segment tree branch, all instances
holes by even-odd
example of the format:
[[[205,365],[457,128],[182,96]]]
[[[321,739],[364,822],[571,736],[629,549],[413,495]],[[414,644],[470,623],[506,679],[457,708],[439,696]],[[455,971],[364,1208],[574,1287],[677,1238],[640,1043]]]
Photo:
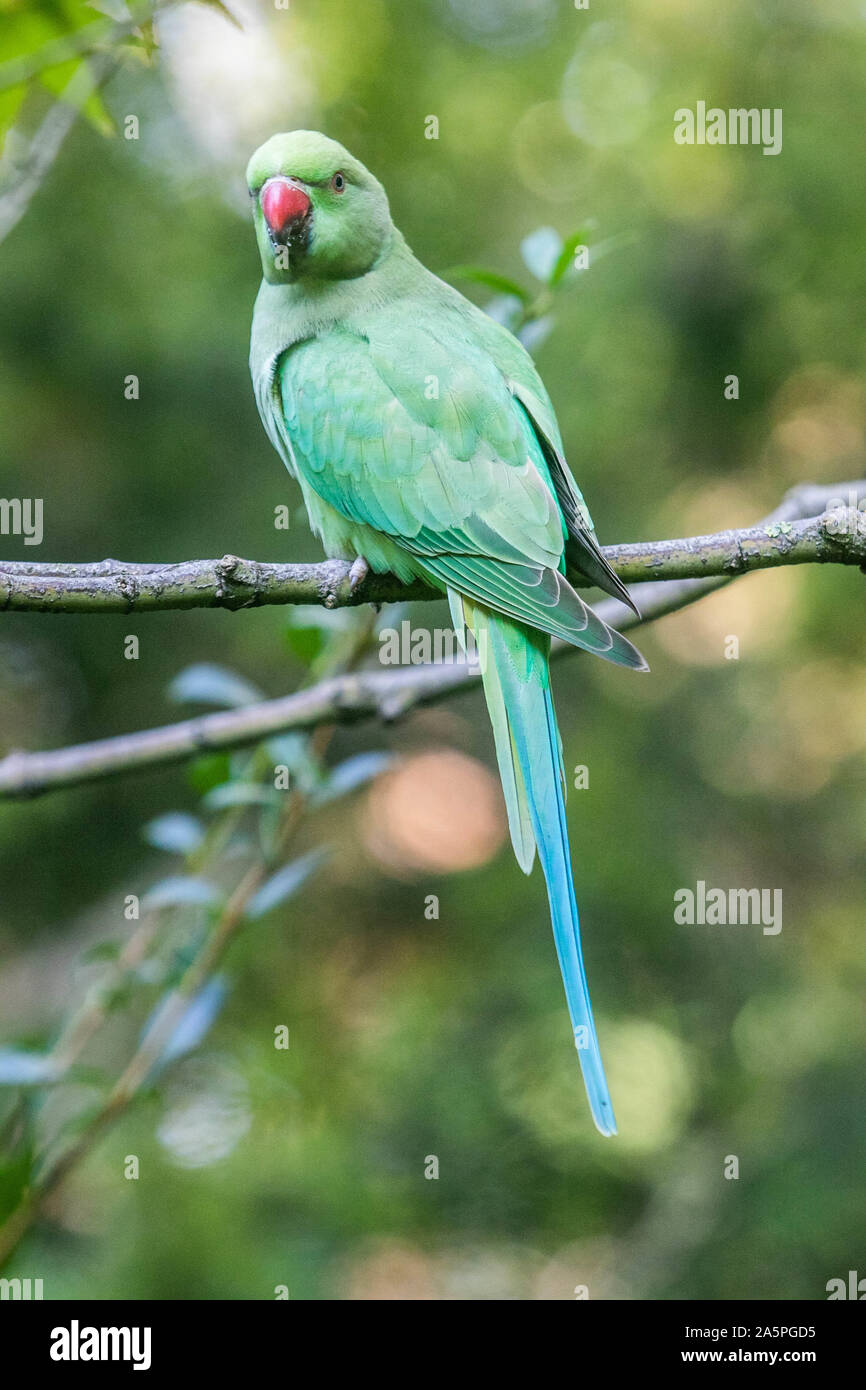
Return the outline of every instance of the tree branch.
[[[0,762],[0,799],[29,796],[140,769],[168,764],[208,751],[241,747],[283,732],[375,716],[390,722],[418,704],[428,704],[472,683],[479,677],[478,666],[462,661],[356,672],[336,676],[282,698],[198,717],[159,728],[48,752],[13,752]],[[708,537],[606,548],[620,575],[657,580],[640,588],[641,618],[614,599],[603,600],[595,610],[610,624],[623,631],[680,609],[749,570],[810,561],[866,565],[866,518],[855,508],[842,506],[804,521],[803,512],[824,507],[829,499],[866,494],[866,482],[794,489],[760,526]],[[118,583],[151,579],[150,600],[166,595],[164,571],[170,569],[169,589],[175,601],[183,594],[226,606],[249,606],[251,602],[317,602],[332,606],[407,597],[442,597],[437,591],[402,586],[391,576],[373,576],[349,594],[348,565],[333,560],[320,565],[255,566],[258,578],[249,575],[248,594],[240,603],[213,599],[223,582],[218,568],[226,562],[191,562],[186,566],[123,566],[109,560],[97,566],[3,566],[2,573],[49,587],[41,591],[63,598],[66,584],[81,585],[74,594],[90,593],[93,606],[82,611],[115,611]],[[555,658],[576,650],[565,643],[554,643]],[[70,611],[50,602],[30,605],[51,611]],[[152,607],[193,606],[185,602],[150,602]]]
[[[63,613],[130,613],[199,608],[240,609],[265,605],[316,604],[329,608],[414,599],[441,598],[441,592],[420,582],[406,586],[392,575],[370,575],[352,591],[349,578],[350,562],[331,560],[316,564],[259,563],[228,554],[219,560],[192,560],[169,564],[135,563],[108,559],[92,564],[0,561],[0,610]],[[792,564],[815,563],[866,564],[866,516],[855,508],[840,505],[828,512],[821,510],[828,500],[841,501],[842,488],[866,492],[866,481],[819,490],[817,514],[790,521],[774,519],[754,527],[689,538],[605,546],[606,558],[625,583],[709,577],[729,578],[743,573]]]

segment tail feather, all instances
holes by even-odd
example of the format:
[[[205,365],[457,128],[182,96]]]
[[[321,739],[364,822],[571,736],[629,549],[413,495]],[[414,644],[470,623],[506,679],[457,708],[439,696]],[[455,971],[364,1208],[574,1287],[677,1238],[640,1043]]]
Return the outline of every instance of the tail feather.
[[[546,881],[556,947],[584,1081],[595,1124],[603,1135],[616,1134],[616,1125],[593,1018],[583,960],[566,825],[561,745],[549,683],[548,661],[549,637],[464,599],[462,612],[478,643],[484,688],[493,727],[512,840],[519,863],[528,873],[536,846]]]
[[[524,873],[531,873],[535,856],[535,842],[530,821],[528,803],[516,748],[509,727],[504,697],[494,664],[488,667],[485,659],[481,664],[484,671],[484,686],[493,730],[498,765],[512,843],[517,860]],[[466,651],[465,630],[469,622],[469,613],[475,614],[472,606],[453,590],[448,589],[448,599],[454,627],[462,646]],[[477,620],[472,630],[483,651],[486,641],[486,632],[481,620]]]
[[[507,705],[495,662],[490,662],[484,669],[484,687],[493,728],[496,752],[505,801],[511,838],[516,857],[525,874],[531,872],[535,856],[536,844],[530,808],[530,801],[525,784],[518,744],[509,718]]]

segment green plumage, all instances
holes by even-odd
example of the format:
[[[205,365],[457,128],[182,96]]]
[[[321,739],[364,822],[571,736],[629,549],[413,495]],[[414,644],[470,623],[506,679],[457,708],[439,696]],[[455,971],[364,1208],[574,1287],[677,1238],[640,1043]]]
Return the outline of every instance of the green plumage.
[[[302,489],[311,523],[331,557],[364,558],[373,569],[424,578],[448,593],[457,626],[465,622],[490,645],[484,678],[514,848],[521,866],[528,872],[536,843],[542,858],[574,1027],[588,1029],[593,1042],[580,1052],[596,1122],[605,1133],[614,1127],[588,1003],[574,1005],[583,973],[565,832],[558,744],[549,689],[547,652],[552,635],[639,670],[646,667],[635,647],[595,616],[567,581],[575,571],[621,597],[625,593],[599,551],[586,505],[566,464],[553,408],[530,357],[509,333],[418,263],[391,222],[382,186],[346,150],[314,132],[297,132],[271,140],[253,158],[248,170],[265,276],[255,309],[250,363],[259,409],[268,434]],[[262,188],[302,190],[311,204],[302,221],[287,228],[269,226],[262,215]],[[575,937],[563,964],[562,934]]]

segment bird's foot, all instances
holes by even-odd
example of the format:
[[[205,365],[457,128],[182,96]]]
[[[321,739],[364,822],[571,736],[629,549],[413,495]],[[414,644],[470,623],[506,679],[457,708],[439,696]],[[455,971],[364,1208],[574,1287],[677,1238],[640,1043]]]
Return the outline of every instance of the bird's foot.
[[[358,555],[352,564],[349,573],[349,591],[350,595],[354,595],[359,587],[364,581],[370,573],[370,568],[368,562],[362,557]]]

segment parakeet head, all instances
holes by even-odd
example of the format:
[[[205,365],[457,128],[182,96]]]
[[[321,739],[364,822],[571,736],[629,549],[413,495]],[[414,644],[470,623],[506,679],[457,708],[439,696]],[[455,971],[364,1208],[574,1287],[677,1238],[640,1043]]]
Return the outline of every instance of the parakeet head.
[[[348,279],[367,273],[388,248],[393,232],[387,197],[380,183],[341,145],[317,132],[299,130],[273,136],[253,154],[246,171],[264,276],[271,284],[287,284],[303,278]]]

